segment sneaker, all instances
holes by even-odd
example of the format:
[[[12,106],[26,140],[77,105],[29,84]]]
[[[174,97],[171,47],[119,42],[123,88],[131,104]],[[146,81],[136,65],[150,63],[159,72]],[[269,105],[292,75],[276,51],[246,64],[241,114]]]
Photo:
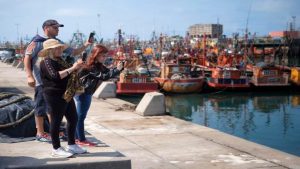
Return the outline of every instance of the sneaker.
[[[41,135],[36,135],[36,140],[42,142],[51,142],[52,141],[51,136],[46,133],[45,133]]]
[[[72,144],[74,145],[67,145],[66,150],[74,154],[82,154],[87,152],[87,150],[81,147],[76,144]]]
[[[53,149],[52,152],[52,156],[55,157],[61,157],[66,158],[70,157],[74,155],[72,152],[67,151],[62,147],[61,147],[57,149]]]
[[[60,142],[61,141],[67,141],[67,136],[62,133],[62,134],[59,135]]]
[[[82,146],[91,146],[92,147],[98,145],[94,143],[87,140],[84,141],[76,140],[76,144]]]

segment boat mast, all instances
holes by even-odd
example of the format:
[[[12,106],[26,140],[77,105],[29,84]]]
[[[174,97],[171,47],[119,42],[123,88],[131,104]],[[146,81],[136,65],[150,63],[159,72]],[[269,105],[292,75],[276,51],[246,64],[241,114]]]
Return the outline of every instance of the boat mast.
[[[250,5],[248,12],[246,22],[245,35],[245,39],[244,46],[245,44],[244,48],[245,46],[244,53],[244,59],[245,61],[248,54],[248,28],[249,18],[252,6],[252,4],[253,0],[251,0]]]
[[[121,29],[118,29],[118,42],[119,48],[121,46],[122,40],[122,33]]]
[[[205,66],[206,66],[205,61],[206,63],[207,51],[206,45],[207,41],[207,37],[206,33],[204,33],[203,40],[203,61],[202,65]]]

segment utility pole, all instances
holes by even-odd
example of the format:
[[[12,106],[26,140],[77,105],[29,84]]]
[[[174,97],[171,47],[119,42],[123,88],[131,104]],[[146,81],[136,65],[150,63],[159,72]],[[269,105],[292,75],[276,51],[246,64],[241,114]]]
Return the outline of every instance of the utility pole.
[[[19,43],[19,24],[17,24],[19,23],[15,24],[17,29],[17,43]]]
[[[220,29],[219,20],[219,16],[217,19],[217,37],[218,41],[219,41],[220,33],[219,35]],[[218,42],[218,43],[219,43],[220,42]]]
[[[99,13],[97,14],[99,26],[99,34],[100,40],[102,38],[101,35],[101,26],[100,17],[101,15]]]
[[[293,22],[292,20],[293,26],[292,27],[292,31],[296,31],[296,16],[292,16]]]

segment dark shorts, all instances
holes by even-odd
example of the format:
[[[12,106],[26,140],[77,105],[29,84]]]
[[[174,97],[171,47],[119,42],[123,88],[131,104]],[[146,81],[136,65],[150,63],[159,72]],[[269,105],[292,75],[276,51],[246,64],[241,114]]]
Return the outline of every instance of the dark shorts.
[[[35,87],[35,94],[34,98],[35,106],[35,116],[46,116],[48,111],[47,107],[43,94],[43,90],[42,86],[39,86]]]

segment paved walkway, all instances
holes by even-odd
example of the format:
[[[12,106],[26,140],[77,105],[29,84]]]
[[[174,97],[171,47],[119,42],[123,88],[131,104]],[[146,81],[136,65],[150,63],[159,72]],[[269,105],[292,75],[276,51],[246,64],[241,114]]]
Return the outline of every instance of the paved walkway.
[[[193,169],[206,168],[229,169],[255,169],[253,168],[266,169],[268,168],[277,169],[291,168],[296,169],[300,169],[300,157],[295,156],[282,152],[223,133],[219,131],[202,126],[194,124],[169,116],[143,117],[133,112],[130,104],[118,99],[94,99],[86,121],[86,131],[91,134],[90,137],[103,143],[108,147],[102,147],[88,148],[90,153],[71,159],[57,160],[50,158],[49,153],[51,148],[49,144],[45,144],[41,145],[35,141],[31,142],[8,144],[0,143],[0,165],[2,160],[11,162],[26,158],[29,159],[40,159],[42,164],[56,164],[58,163],[67,165],[71,163],[90,162],[92,163],[94,158],[101,159],[102,161],[119,159],[124,165],[130,158],[132,169]],[[14,87],[29,96],[33,96],[33,90],[26,86],[25,72],[0,62],[0,88]],[[48,150],[40,157],[34,156],[31,152],[37,145]],[[5,158],[15,157],[7,161]]]

